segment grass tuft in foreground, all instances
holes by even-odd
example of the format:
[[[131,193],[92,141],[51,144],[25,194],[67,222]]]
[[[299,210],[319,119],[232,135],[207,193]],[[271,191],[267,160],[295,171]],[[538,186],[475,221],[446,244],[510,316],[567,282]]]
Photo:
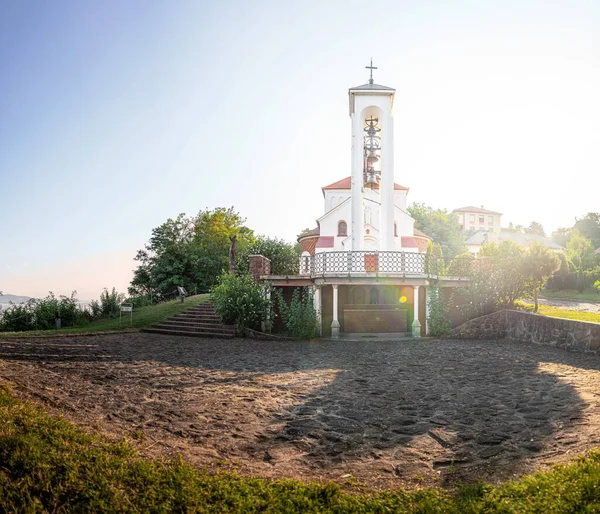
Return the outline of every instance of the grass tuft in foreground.
[[[207,293],[186,298],[184,303],[181,303],[179,299],[160,303],[153,305],[134,309],[132,328],[130,325],[130,313],[122,313],[122,319],[117,318],[108,318],[96,320],[89,323],[73,327],[67,327],[60,330],[53,330],[18,332],[0,332],[0,338],[4,336],[18,336],[27,337],[44,335],[53,336],[66,334],[91,333],[110,331],[125,330],[131,328],[137,329],[144,328],[163,321],[192,307],[208,301],[209,296]]]
[[[381,493],[357,495],[344,492],[335,484],[307,484],[292,480],[272,481],[255,478],[244,478],[231,474],[211,474],[198,470],[180,459],[170,461],[142,459],[128,442],[108,442],[98,435],[90,434],[58,417],[50,416],[38,407],[13,396],[7,388],[0,386],[0,511],[7,512],[296,512],[340,513],[349,512],[476,513],[529,513],[600,512],[600,452],[595,452],[568,465],[557,467],[549,472],[541,472],[501,486],[477,484],[463,487],[454,496],[437,488],[407,492],[400,490]]]
[[[552,317],[599,323],[600,323],[600,313],[574,310],[544,305],[539,305],[539,309],[537,314]],[[516,304],[528,312],[533,312],[534,305],[530,303],[521,301]]]

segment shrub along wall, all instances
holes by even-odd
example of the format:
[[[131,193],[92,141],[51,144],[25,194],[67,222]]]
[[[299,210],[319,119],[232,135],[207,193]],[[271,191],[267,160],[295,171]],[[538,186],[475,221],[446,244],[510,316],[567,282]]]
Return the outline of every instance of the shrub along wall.
[[[525,343],[532,343],[557,347],[572,351],[600,353],[600,324],[545,316],[513,310],[503,310],[468,321],[452,331],[451,337],[462,339],[507,339]]]

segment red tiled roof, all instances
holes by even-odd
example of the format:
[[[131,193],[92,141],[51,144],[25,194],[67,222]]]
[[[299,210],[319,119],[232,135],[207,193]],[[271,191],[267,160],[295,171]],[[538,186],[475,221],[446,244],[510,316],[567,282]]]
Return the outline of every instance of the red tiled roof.
[[[329,185],[323,187],[322,190],[343,189],[351,189],[351,177],[347,177]],[[394,190],[404,190],[408,191],[408,188],[396,183],[394,185]],[[379,184],[374,184],[373,186],[374,190],[379,188]]]
[[[415,228],[413,229],[414,235],[414,236],[426,238],[432,240],[432,238],[424,233]]]
[[[313,229],[305,232],[301,234],[298,238],[298,240],[302,239],[306,237],[312,237],[320,235],[320,227],[317,227]]]
[[[317,248],[333,248],[334,246],[334,237],[332,236],[322,236],[317,240],[316,247]]]
[[[415,238],[414,237],[406,236],[402,236],[401,239],[401,244],[402,248],[418,248],[418,244]]]

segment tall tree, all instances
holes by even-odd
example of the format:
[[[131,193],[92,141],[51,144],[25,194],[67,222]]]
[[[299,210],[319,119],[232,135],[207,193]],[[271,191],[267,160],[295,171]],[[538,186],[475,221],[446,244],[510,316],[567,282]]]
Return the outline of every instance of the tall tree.
[[[415,228],[423,232],[433,239],[434,243],[439,244],[442,250],[444,256],[451,258],[460,253],[466,251],[464,236],[460,230],[460,226],[456,214],[452,213],[448,213],[446,209],[435,209],[422,203],[416,203],[408,207],[408,212],[415,221]]]
[[[582,219],[577,219],[573,229],[579,231],[581,235],[590,240],[594,249],[600,247],[600,213],[589,212]]]
[[[201,211],[195,216],[191,217],[181,214],[175,219],[170,219],[152,231],[152,236],[143,249],[138,251],[135,259],[139,262],[129,289],[130,294],[135,295],[152,293],[159,297],[166,297],[178,286],[183,286],[189,291],[207,291],[216,281],[222,270],[228,270],[230,237],[237,234],[237,247],[242,252],[254,239],[253,231],[244,225],[245,220],[231,208],[217,208],[212,210]]]
[[[555,243],[561,246],[566,247],[567,243],[571,237],[572,233],[572,228],[559,228],[552,233],[551,240]]]
[[[496,303],[498,306],[513,307],[516,300],[522,298],[528,291],[530,287],[530,281],[524,272],[522,263],[525,252],[525,248],[509,240],[505,240],[500,243],[487,243],[480,248],[478,255],[479,258],[490,258],[489,265],[481,264],[484,274],[495,284]]]
[[[247,271],[249,266],[249,255],[262,255],[270,259],[271,263],[271,274],[278,275],[293,275],[298,273],[299,265],[299,246],[297,250],[295,246],[279,239],[258,236],[255,241],[248,245],[243,254],[240,254],[239,265],[240,269]]]
[[[546,236],[545,231],[541,223],[534,221],[532,221],[528,227],[526,229],[526,233],[539,235],[540,236],[544,237]]]
[[[577,288],[581,293],[585,287],[584,270],[588,267],[592,265],[593,257],[593,251],[591,241],[583,236],[578,230],[574,229],[571,237],[566,246],[565,254],[567,258],[573,265],[577,272]]]
[[[528,247],[523,257],[523,270],[525,275],[532,285],[531,290],[534,296],[535,312],[538,312],[538,294],[548,280],[561,266],[561,259],[545,245],[536,241]]]

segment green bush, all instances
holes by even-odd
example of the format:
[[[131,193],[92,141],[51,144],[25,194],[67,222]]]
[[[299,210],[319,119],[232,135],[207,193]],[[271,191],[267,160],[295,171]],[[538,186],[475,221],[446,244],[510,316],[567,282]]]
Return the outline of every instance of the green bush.
[[[281,290],[276,290],[276,296],[279,313],[286,329],[286,333],[291,336],[309,340],[315,338],[318,334],[317,314],[315,310],[312,291],[307,287],[303,287],[294,289],[291,301],[289,305],[285,302]]]
[[[128,297],[125,301],[127,303],[132,303],[135,308],[150,306],[150,305],[159,303],[149,295],[140,295]]]
[[[31,300],[25,304],[20,304],[18,305],[12,304],[5,310],[4,310],[0,319],[0,331],[24,331],[35,330],[35,300]]]
[[[429,289],[429,316],[428,318],[430,335],[437,337],[442,336],[449,332],[451,328],[450,318],[448,310],[446,306],[442,301],[439,287],[435,285]]]
[[[94,300],[90,303],[90,307],[93,318],[116,318],[119,313],[120,305],[124,300],[126,296],[122,293],[118,293],[113,286],[112,291],[109,292],[107,288],[104,288],[102,293],[101,293],[99,301]]]
[[[236,325],[237,333],[241,334],[245,328],[260,330],[262,321],[266,319],[266,315],[270,308],[270,301],[267,297],[265,286],[258,285],[252,276],[244,274],[232,274],[225,272],[218,277],[218,282],[211,292],[211,299],[214,303],[216,312],[222,319],[224,323]]]
[[[62,326],[73,326],[86,317],[85,312],[80,309],[78,303],[75,290],[70,297],[65,296],[55,297],[51,291],[46,298],[40,300],[34,299],[30,299],[26,304],[12,305],[5,310],[0,321],[0,330],[5,331],[16,331],[44,330],[56,328],[56,318],[60,317]]]

